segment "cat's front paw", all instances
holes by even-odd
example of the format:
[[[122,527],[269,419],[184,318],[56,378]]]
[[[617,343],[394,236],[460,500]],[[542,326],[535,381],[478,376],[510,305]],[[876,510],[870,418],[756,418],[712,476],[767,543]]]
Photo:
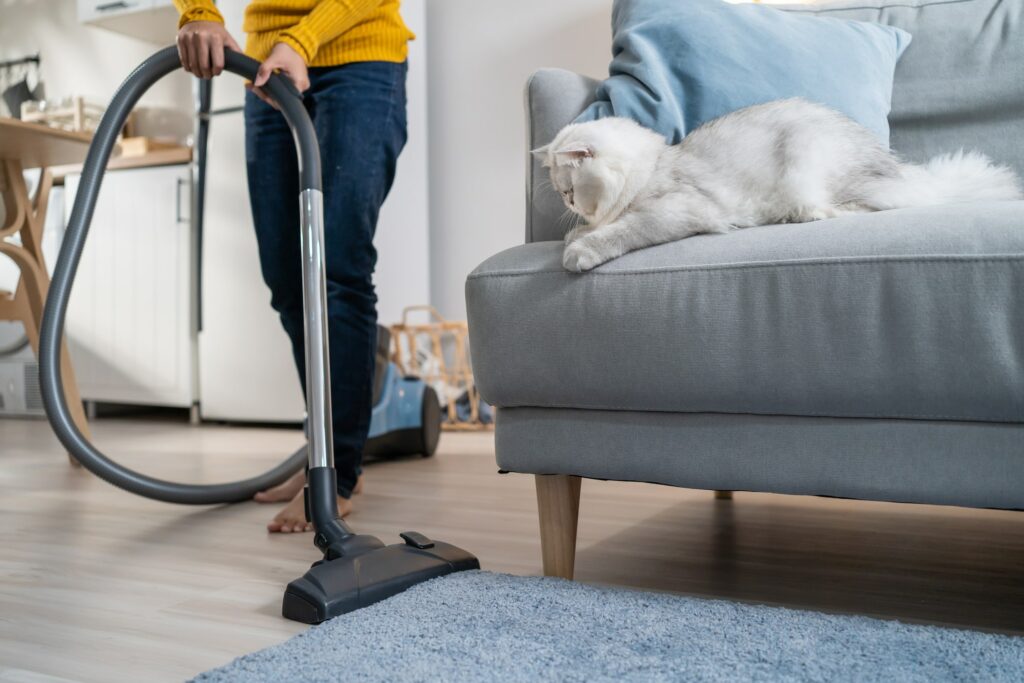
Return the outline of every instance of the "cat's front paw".
[[[564,237],[564,244],[568,245],[579,239],[586,234],[589,230],[581,226],[577,226],[566,233]]]
[[[566,246],[563,252],[563,267],[572,272],[586,272],[603,263],[608,259],[601,256],[598,252],[587,245],[586,240],[579,239]]]

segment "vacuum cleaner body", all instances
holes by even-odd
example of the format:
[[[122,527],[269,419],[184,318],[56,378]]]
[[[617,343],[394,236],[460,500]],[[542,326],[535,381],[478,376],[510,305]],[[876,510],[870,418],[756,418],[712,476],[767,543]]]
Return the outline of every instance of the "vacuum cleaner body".
[[[384,369],[381,396],[373,408],[367,443],[364,452],[371,456],[392,456],[417,454],[428,457],[435,453],[439,439],[442,416],[436,392],[420,378],[401,375],[399,368],[393,363],[387,363]]]
[[[373,407],[367,442],[364,449],[364,455],[389,457],[419,454],[427,458],[435,453],[439,439],[442,417],[438,398],[434,389],[421,379],[414,376],[403,376],[397,364],[389,361],[391,349],[391,333],[387,327],[378,324],[377,333],[373,395]]]

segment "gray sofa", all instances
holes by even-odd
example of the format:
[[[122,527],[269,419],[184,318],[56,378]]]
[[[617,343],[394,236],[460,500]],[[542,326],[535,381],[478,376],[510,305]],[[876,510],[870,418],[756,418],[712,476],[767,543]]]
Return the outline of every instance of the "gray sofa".
[[[474,269],[466,284],[473,366],[482,397],[497,407],[496,452],[501,470],[537,475],[545,573],[572,578],[580,477],[648,482],[708,490],[742,490],[1012,509],[1024,506],[1024,202],[958,205],[887,212],[699,237],[634,252],[585,274],[567,273],[560,264],[562,202],[545,186],[543,169],[531,158],[528,165],[526,244],[501,252]],[[898,66],[890,121],[893,148],[911,161],[962,148],[981,150],[1024,173],[1024,0],[897,0],[793,8],[800,11],[887,23],[907,29],[914,39]],[[527,86],[528,148],[543,145],[592,100],[596,80],[550,68],[534,74]]]

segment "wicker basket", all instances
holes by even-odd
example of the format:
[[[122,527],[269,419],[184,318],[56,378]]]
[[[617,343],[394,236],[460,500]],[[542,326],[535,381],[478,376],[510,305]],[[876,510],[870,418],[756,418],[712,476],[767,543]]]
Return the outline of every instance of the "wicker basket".
[[[492,428],[493,423],[481,420],[479,395],[474,383],[468,351],[468,327],[466,321],[447,321],[431,305],[405,307],[400,323],[391,325],[392,360],[404,374],[418,376],[434,388],[446,408],[443,428],[447,430],[484,430]],[[468,418],[459,416],[455,401],[465,394],[468,399]],[[424,323],[410,323],[410,313],[426,313]]]

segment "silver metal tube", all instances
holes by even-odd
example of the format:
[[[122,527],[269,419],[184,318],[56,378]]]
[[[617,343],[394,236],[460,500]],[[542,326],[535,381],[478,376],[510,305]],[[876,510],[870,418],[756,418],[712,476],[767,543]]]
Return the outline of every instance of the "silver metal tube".
[[[306,406],[308,417],[308,456],[310,469],[333,466],[333,438],[331,420],[330,363],[328,345],[325,268],[324,261],[323,203],[321,190],[305,189],[300,194],[301,246],[305,321]]]

